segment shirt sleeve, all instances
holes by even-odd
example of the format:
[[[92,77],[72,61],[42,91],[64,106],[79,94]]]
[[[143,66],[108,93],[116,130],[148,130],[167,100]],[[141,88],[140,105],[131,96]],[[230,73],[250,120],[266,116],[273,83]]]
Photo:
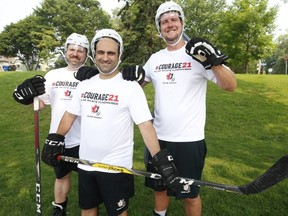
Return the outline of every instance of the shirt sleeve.
[[[135,82],[133,88],[134,86],[132,93],[129,104],[129,108],[131,116],[135,124],[137,125],[146,121],[148,121],[152,119],[152,116],[150,112],[146,97],[143,90],[140,85],[136,82]]]
[[[151,60],[151,56],[148,61],[147,61],[143,67],[145,71],[145,79],[143,79],[147,82],[151,82],[151,74],[150,76],[151,72],[150,65]]]
[[[74,92],[74,94],[70,104],[67,108],[67,112],[71,113],[78,116],[81,116],[81,95],[80,91],[81,87],[81,83],[79,83],[79,84]]]
[[[46,79],[45,84],[45,93],[41,95],[39,95],[39,99],[42,100],[45,105],[51,105],[50,99],[51,91],[51,80],[50,76],[51,78],[49,71],[45,76],[44,78]]]

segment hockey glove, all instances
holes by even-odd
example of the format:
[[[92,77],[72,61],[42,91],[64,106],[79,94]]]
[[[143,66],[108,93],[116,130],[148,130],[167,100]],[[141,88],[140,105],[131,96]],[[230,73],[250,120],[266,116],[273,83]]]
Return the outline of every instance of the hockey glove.
[[[77,80],[82,81],[88,79],[89,79],[94,76],[98,74],[99,74],[99,73],[98,69],[93,67],[87,66],[82,66],[82,68],[81,66],[75,74],[74,72],[74,76]]]
[[[22,84],[18,85],[16,89],[14,90],[13,94],[13,98],[18,102],[25,105],[32,104],[33,102],[33,98],[36,96],[41,95],[45,93],[45,86],[44,82],[46,81],[44,77],[40,75],[36,75],[36,76],[25,80]]]
[[[195,60],[199,62],[203,65],[205,69],[211,69],[212,66],[216,66],[225,63],[225,60],[229,57],[223,53],[221,53],[221,51],[216,49],[210,42],[204,39],[198,38],[192,38],[186,45],[186,53],[192,57]]]
[[[154,166],[162,177],[165,183],[170,190],[175,191],[177,190],[178,184],[178,178],[177,180],[178,173],[177,175],[177,170],[173,162],[173,158],[172,157],[167,150],[168,149],[165,149],[158,152],[158,153],[153,156],[152,161],[153,166]]]
[[[136,65],[132,65],[134,66],[129,66],[125,67],[122,71],[122,76],[124,80],[132,81],[136,80],[140,85],[143,83],[145,76],[145,69],[144,71],[143,67]]]
[[[42,150],[42,156],[41,154],[42,161],[48,165],[53,166],[53,167],[58,165],[60,162],[60,161],[58,158],[60,154],[61,156],[64,152],[65,148],[65,137],[59,134],[54,133],[50,133],[46,139],[44,146]]]

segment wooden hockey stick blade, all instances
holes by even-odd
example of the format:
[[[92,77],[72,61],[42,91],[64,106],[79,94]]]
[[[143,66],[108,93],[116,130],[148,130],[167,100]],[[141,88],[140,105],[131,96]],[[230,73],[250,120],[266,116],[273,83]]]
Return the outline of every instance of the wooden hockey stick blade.
[[[179,184],[187,185],[191,185],[208,187],[213,189],[218,190],[229,192],[238,193],[247,195],[254,194],[262,192],[267,189],[278,183],[288,177],[288,154],[280,159],[270,168],[262,175],[256,179],[246,185],[240,186],[234,186],[216,183],[182,177],[178,177],[179,181]],[[155,179],[160,179],[162,178],[160,174],[140,170],[130,169],[124,167],[112,165],[80,159],[70,157],[66,156],[59,156],[59,160],[62,160],[68,162],[82,164],[90,166],[104,169],[111,170],[123,173],[136,175],[150,178]]]

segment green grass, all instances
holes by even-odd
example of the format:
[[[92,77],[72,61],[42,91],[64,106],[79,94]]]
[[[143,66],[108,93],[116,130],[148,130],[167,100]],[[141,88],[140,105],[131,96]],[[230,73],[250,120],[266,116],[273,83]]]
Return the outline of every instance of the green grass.
[[[208,152],[203,175],[203,180],[232,185],[242,185],[251,181],[260,175],[282,156],[287,154],[288,134],[288,76],[282,75],[237,75],[238,87],[234,93],[228,93],[221,90],[209,82],[207,97],[207,114],[206,137]],[[35,169],[33,111],[32,107],[17,104],[12,97],[12,93],[15,86],[25,79],[40,72],[0,72],[0,90],[1,94],[0,111],[1,160],[0,177],[0,201],[1,205],[0,215],[10,216],[35,215]],[[201,192],[203,204],[203,216],[227,216],[244,215],[254,216],[287,215],[288,209],[288,181],[285,180],[265,192],[249,196],[224,192],[202,187]],[[135,176],[136,194],[130,201],[129,216],[147,216],[152,215],[153,201],[152,191],[144,187],[144,178]],[[54,174],[52,168],[42,163],[41,167],[42,175],[42,206],[43,216],[50,215],[53,196]],[[137,128],[135,128],[135,137],[134,168],[144,170],[143,159],[143,152],[144,146],[141,136]],[[77,175],[74,173],[71,193],[69,197],[68,215],[75,216],[80,215],[80,210],[78,206],[77,189]],[[50,112],[49,108],[40,112],[40,139],[41,148],[48,133],[50,118]],[[172,200],[169,209],[170,216],[180,216],[184,215],[181,201]],[[145,90],[149,104],[152,109],[153,99],[153,90],[151,86],[146,86]],[[104,207],[100,206],[100,215],[106,216]]]

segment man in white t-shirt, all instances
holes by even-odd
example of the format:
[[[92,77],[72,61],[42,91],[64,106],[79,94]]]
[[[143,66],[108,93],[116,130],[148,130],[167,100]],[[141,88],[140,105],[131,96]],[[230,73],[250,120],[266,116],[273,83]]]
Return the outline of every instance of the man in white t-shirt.
[[[99,73],[91,78],[83,81],[78,85],[71,103],[64,115],[57,130],[56,134],[49,134],[44,147],[55,146],[60,146],[58,152],[55,151],[51,158],[47,158],[46,162],[51,165],[57,164],[58,157],[65,145],[64,137],[70,129],[78,116],[81,116],[81,141],[79,153],[79,158],[87,160],[132,168],[133,164],[133,151],[134,143],[133,139],[134,129],[134,123],[138,126],[146,146],[153,157],[152,159],[153,165],[162,176],[168,187],[172,190],[176,190],[178,185],[177,175],[177,171],[167,150],[161,151],[155,131],[151,121],[152,117],[150,113],[144,92],[138,83],[124,80],[119,70],[119,66],[123,49],[123,42],[121,37],[115,30],[109,29],[103,29],[97,32],[91,43],[92,56],[94,57]],[[109,215],[117,215],[124,216],[128,215],[128,210],[129,198],[134,195],[134,179],[132,175],[114,172],[114,171],[97,168],[79,164],[79,204],[82,211],[82,216],[96,216],[98,212],[98,206],[103,202]]]
[[[229,68],[224,65],[224,61],[228,57],[213,46],[209,41],[199,38],[191,39],[187,44],[182,38],[184,27],[184,14],[182,9],[179,5],[172,1],[167,1],[159,6],[155,17],[155,21],[159,34],[164,40],[167,47],[151,55],[149,59],[144,66],[145,72],[145,80],[142,84],[143,88],[148,83],[152,82],[155,90],[154,119],[154,124],[161,148],[167,149],[173,157],[179,176],[201,180],[206,154],[205,132],[206,108],[206,99],[207,81],[212,81],[221,88],[228,91],[233,91],[237,85],[235,74]],[[183,200],[185,212],[187,216],[200,216],[202,208],[201,200],[198,186],[181,185],[176,192],[169,191],[159,180],[145,179],[145,185],[154,190],[154,209],[153,214],[156,216],[166,216],[170,200],[169,196],[173,196],[177,199]],[[132,75],[137,70],[130,70],[122,77],[138,77],[140,73]],[[147,170],[154,172],[154,168],[149,161],[147,165]]]
[[[38,76],[26,80],[15,89],[13,96],[16,101],[23,104],[31,104],[34,97],[39,95],[40,103],[40,109],[43,109],[47,105],[51,105],[51,120],[49,133],[55,133],[57,129],[62,116],[66,110],[70,105],[75,92],[76,88],[80,82],[74,77],[74,73],[83,65],[84,65],[89,54],[89,42],[86,36],[74,33],[67,38],[64,46],[65,50],[65,59],[68,65],[67,67],[57,69],[49,71],[45,76],[45,78]],[[54,186],[54,192],[53,211],[52,215],[59,216],[61,215],[66,216],[66,208],[68,200],[68,195],[70,188],[71,171],[77,171],[77,165],[66,162],[62,162],[54,167],[56,178]],[[66,135],[65,155],[78,158],[80,139],[80,118],[77,118],[70,130]],[[43,149],[42,154],[42,158],[53,153],[51,149]]]

